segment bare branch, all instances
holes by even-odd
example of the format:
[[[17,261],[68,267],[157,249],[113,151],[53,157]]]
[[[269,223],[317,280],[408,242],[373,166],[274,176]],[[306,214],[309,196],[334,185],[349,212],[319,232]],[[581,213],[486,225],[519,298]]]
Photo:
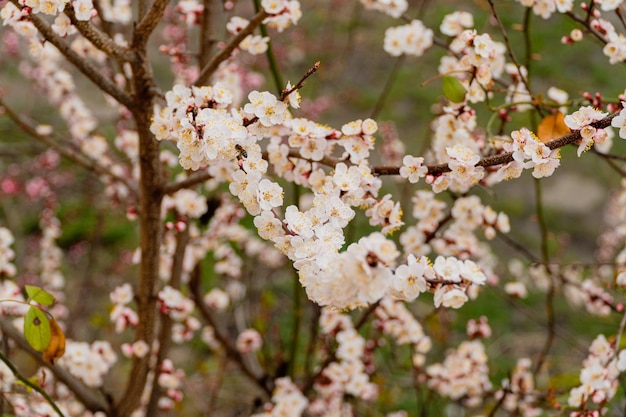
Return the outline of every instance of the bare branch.
[[[29,18],[44,38],[55,46],[67,60],[102,90],[114,98],[123,105],[130,108],[132,107],[132,100],[130,96],[97,70],[89,61],[81,57],[71,49],[68,43],[53,31],[51,27],[43,19],[36,15],[30,13]],[[21,10],[22,6],[18,0],[11,0],[12,3]]]
[[[140,197],[139,209],[140,213],[140,242],[141,258],[136,296],[138,321],[134,340],[142,340],[152,348],[155,337],[155,331],[157,316],[157,296],[159,281],[159,257],[162,231],[161,214],[161,204],[163,196],[163,188],[162,165],[160,161],[160,142],[156,140],[150,129],[152,112],[153,94],[151,87],[154,82],[151,76],[149,65],[145,61],[145,50],[138,46],[139,62],[132,63],[134,89],[137,104],[131,109],[139,137]],[[148,379],[150,367],[150,353],[142,358],[134,357],[124,394],[116,405],[117,417],[129,417],[140,404],[141,396]]]
[[[134,54],[126,48],[116,43],[105,33],[101,31],[94,25],[87,21],[82,21],[77,19],[72,6],[65,9],[65,13],[69,18],[72,23],[80,33],[84,37],[88,40],[95,46],[109,56],[124,61],[133,61],[135,58]]]
[[[245,28],[231,39],[222,51],[215,55],[201,71],[197,79],[193,84],[197,86],[206,83],[211,76],[219,66],[219,65],[230,57],[232,52],[237,48],[239,44],[259,26],[268,15],[265,10],[261,10],[256,14]]]
[[[318,70],[320,66],[320,62],[318,60],[303,76],[296,85],[291,88],[287,90],[287,89],[282,90],[280,98],[281,101],[285,101],[291,93],[304,87],[307,79],[311,76]]]
[[[198,60],[200,68],[204,67],[209,62],[209,55],[215,44],[217,42],[215,32],[215,16],[218,2],[211,0],[203,0],[203,10],[201,26],[199,33],[199,53]]]
[[[38,133],[35,127],[30,122],[13,110],[0,98],[0,107],[4,112],[10,118],[25,132],[36,140],[53,149],[63,156],[78,164],[80,166],[90,171],[99,175],[107,176],[125,185],[133,194],[137,195],[137,187],[127,178],[116,175],[106,167],[101,165],[95,161],[80,152],[61,144],[54,140],[48,135],[42,135]]]
[[[170,183],[165,185],[164,190],[164,194],[169,195],[174,193],[182,189],[189,188],[193,186],[206,181],[212,178],[212,175],[205,171],[201,171],[191,175],[180,181]]]
[[[140,21],[137,25],[134,32],[133,43],[135,45],[145,45],[149,37],[162,18],[164,12],[169,0],[156,0],[145,15],[141,17]]]
[[[180,289],[184,267],[184,259],[185,251],[190,240],[189,227],[176,234],[177,242],[175,251],[172,257],[171,275],[168,285],[177,290]],[[158,378],[158,371],[162,363],[167,357],[172,341],[172,329],[174,322],[172,318],[165,314],[161,314],[161,325],[158,337],[158,346],[157,359],[155,369],[155,378]],[[153,384],[145,415],[150,416],[158,414],[158,401],[164,391],[157,383]]]
[[[255,375],[254,371],[247,365],[239,351],[233,346],[228,338],[222,331],[213,317],[211,313],[203,302],[202,299],[200,284],[200,272],[197,266],[192,274],[189,286],[191,293],[199,312],[206,322],[213,328],[215,337],[225,351],[227,357],[234,361],[244,373],[262,389],[266,394],[271,395],[272,391],[267,379],[267,375]]]

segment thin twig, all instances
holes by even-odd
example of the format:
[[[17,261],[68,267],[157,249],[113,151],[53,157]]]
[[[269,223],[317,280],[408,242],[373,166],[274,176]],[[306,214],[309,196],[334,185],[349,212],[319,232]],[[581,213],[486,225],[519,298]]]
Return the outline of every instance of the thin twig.
[[[552,271],[548,271],[550,279],[550,286],[546,295],[545,306],[547,321],[547,334],[545,342],[536,362],[533,374],[535,375],[538,373],[551,349],[555,338],[555,332],[556,320],[554,308],[554,299],[556,291],[556,287]],[[538,222],[540,227],[541,245],[541,258],[544,263],[549,263],[550,259],[548,244],[548,233],[547,222],[544,214],[540,179],[535,179],[536,211]]]
[[[179,290],[181,285],[184,268],[184,255],[190,239],[189,226],[176,234],[176,247],[172,257],[171,276],[168,285],[174,289]],[[154,373],[155,371],[155,379],[158,378],[160,366],[167,357],[172,341],[172,328],[174,324],[174,320],[167,314],[162,314],[161,319],[158,339],[159,345]],[[158,402],[162,394],[163,390],[158,383],[154,383],[151,392],[145,415],[150,416],[158,414]]]
[[[320,66],[320,62],[318,60],[312,67],[308,69],[301,79],[290,89],[282,89],[280,96],[280,101],[285,101],[289,95],[295,91],[300,89],[304,87],[306,80],[311,76],[318,70]]]
[[[191,274],[191,278],[188,284],[192,297],[200,314],[209,325],[213,328],[215,337],[229,358],[235,362],[246,376],[247,376],[270,397],[273,389],[268,380],[267,375],[256,375],[246,363],[242,355],[232,344],[229,338],[223,332],[202,300],[200,284],[200,269],[198,265]]]
[[[620,322],[620,323],[615,343],[615,352],[617,352],[620,346],[621,340],[624,330],[626,326],[626,308],[624,312],[624,313]]]
[[[82,153],[71,148],[63,145],[54,140],[48,135],[40,135],[34,125],[23,116],[19,114],[6,104],[0,96],[0,106],[6,115],[25,132],[36,140],[53,149],[63,156],[69,159],[87,170],[97,174],[107,176],[125,185],[130,192],[137,195],[137,187],[128,179],[115,174],[113,172]]]
[[[503,241],[514,249],[526,256],[530,261],[537,264],[541,263],[540,258],[534,254],[527,248],[523,245],[516,241],[506,234],[498,232],[497,236]]]
[[[0,351],[0,359],[11,371],[18,380],[27,386],[41,394],[56,412],[60,417],[64,417],[64,415],[57,405],[47,392],[41,387],[35,383],[30,379],[23,376],[9,359]]]
[[[14,341],[19,348],[31,356],[42,366],[46,367],[55,375],[56,379],[66,385],[79,401],[83,403],[87,409],[93,412],[102,411],[109,415],[110,411],[110,406],[105,400],[90,389],[68,371],[57,364],[53,365],[43,360],[41,354],[33,349],[19,332],[7,318],[2,317],[0,320],[0,328],[3,334]]]
[[[262,23],[260,26],[261,36],[268,39],[267,46],[265,53],[268,62],[270,67],[270,71],[275,84],[276,91],[280,93],[283,88],[284,84],[282,74],[279,68],[273,49],[272,42],[269,36],[266,25]],[[254,0],[255,12],[259,13],[262,9],[260,0]]]
[[[404,61],[404,55],[400,55],[395,61],[391,71],[375,105],[371,113],[370,114],[370,118],[375,119],[383,108],[390,94],[392,87],[393,83],[397,80],[397,75]]]
[[[267,12],[263,9],[256,14],[245,28],[242,30],[229,41],[222,51],[221,51],[212,58],[200,72],[197,79],[193,84],[197,86],[206,83],[214,72],[216,71],[220,64],[229,58],[231,54],[247,36],[251,34],[263,21],[268,16]]]
[[[200,171],[190,175],[182,180],[174,182],[169,183],[164,186],[164,194],[170,195],[182,189],[189,188],[196,185],[204,182],[214,177],[206,171]]]
[[[531,97],[533,97],[531,88],[527,78],[528,77],[523,75],[522,68],[519,62],[516,57],[511,44],[506,30],[500,19],[499,15],[496,10],[493,0],[488,0],[492,13],[499,27],[503,37],[509,56],[516,67],[519,76],[526,89]],[[538,105],[534,105],[534,106],[541,115],[541,110]],[[527,52],[530,54],[530,51]]]

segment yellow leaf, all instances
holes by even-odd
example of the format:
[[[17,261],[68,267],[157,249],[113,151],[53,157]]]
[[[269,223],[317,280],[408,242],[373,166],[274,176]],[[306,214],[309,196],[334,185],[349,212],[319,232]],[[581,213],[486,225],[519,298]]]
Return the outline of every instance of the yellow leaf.
[[[56,360],[63,356],[65,352],[66,342],[65,336],[62,330],[54,318],[52,317],[50,320],[50,334],[51,332],[50,342],[48,346],[43,353],[43,360],[51,364],[55,364]]]
[[[570,130],[567,126],[564,121],[564,114],[559,111],[542,119],[538,127],[537,135],[540,140],[545,143],[558,138],[570,132]]]

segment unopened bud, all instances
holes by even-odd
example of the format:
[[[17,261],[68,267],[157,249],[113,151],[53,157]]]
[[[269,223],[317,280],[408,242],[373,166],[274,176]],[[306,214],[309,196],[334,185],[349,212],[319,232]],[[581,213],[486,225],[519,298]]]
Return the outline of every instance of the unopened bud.
[[[570,33],[570,37],[572,41],[577,42],[581,41],[583,38],[583,32],[579,29],[573,29]]]

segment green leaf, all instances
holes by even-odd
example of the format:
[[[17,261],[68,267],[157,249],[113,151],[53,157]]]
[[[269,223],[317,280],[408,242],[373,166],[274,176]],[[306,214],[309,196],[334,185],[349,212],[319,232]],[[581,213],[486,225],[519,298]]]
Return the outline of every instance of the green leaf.
[[[463,102],[465,100],[466,90],[462,83],[456,78],[452,76],[444,76],[442,80],[442,84],[443,92],[445,97],[452,102],[457,103]]]
[[[36,286],[26,285],[25,289],[29,299],[38,303],[45,306],[51,306],[55,300],[54,296],[53,296],[42,288]]]
[[[32,348],[40,352],[44,351],[50,343],[51,339],[51,333],[49,319],[43,311],[36,307],[30,307],[25,317],[24,326],[24,334],[26,339]]]

